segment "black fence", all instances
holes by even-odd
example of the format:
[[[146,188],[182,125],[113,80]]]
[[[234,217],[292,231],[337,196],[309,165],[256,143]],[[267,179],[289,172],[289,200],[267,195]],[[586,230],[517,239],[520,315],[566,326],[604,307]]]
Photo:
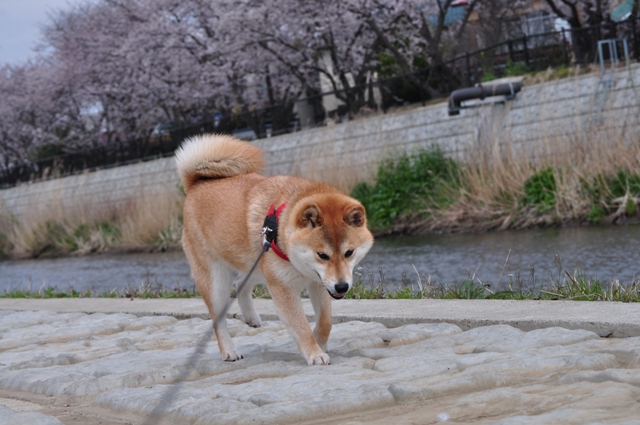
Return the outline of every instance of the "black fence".
[[[310,95],[295,103],[250,111],[210,117],[180,128],[158,127],[147,137],[107,143],[102,146],[78,152],[72,152],[0,170],[0,188],[9,187],[21,182],[62,176],[149,160],[172,155],[185,138],[202,133],[216,133],[231,134],[244,139],[263,138],[324,125],[329,121],[340,122],[373,112],[387,112],[389,109],[414,103],[424,103],[432,98],[444,97],[454,90],[496,78],[564,66],[596,64],[598,60],[598,41],[612,40],[603,51],[606,60],[612,56],[612,46],[616,46],[619,58],[624,55],[625,41],[630,60],[640,61],[640,20],[628,20],[620,23],[612,23],[601,26],[547,33],[513,39],[487,48],[470,52],[416,73],[375,80],[344,90]]]

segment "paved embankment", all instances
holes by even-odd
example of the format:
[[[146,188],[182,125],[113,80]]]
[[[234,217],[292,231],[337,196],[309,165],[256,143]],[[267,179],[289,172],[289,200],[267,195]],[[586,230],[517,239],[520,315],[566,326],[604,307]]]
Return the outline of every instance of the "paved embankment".
[[[162,422],[151,413],[159,413],[167,424],[260,423],[363,423],[568,424],[640,424],[640,305],[616,303],[505,301],[381,300],[334,302],[335,324],[328,346],[333,365],[326,367],[307,367],[283,325],[275,318],[270,300],[256,300],[265,321],[262,328],[251,328],[238,320],[230,319],[231,332],[245,359],[235,363],[221,362],[216,343],[208,343],[211,326],[201,300],[126,300],[114,299],[36,300],[1,299],[0,304],[0,424],[154,424]],[[610,335],[629,338],[601,338]],[[230,315],[238,314],[235,305]]]

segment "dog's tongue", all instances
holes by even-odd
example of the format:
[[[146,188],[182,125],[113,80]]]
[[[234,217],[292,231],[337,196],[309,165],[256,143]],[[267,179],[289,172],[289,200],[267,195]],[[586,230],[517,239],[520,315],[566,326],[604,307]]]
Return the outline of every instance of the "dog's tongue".
[[[328,291],[333,298],[336,299],[341,299],[346,295],[344,294],[336,293],[332,293],[329,291]]]

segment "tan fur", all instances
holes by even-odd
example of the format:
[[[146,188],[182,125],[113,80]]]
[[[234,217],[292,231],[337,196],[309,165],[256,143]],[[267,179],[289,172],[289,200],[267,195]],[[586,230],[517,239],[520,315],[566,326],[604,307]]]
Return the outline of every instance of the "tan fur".
[[[308,364],[328,364],[327,342],[331,328],[331,296],[339,297],[351,286],[353,269],[371,247],[373,239],[366,226],[365,209],[359,202],[328,185],[288,176],[265,177],[254,173],[264,166],[262,151],[256,147],[228,136],[204,135],[186,141],[176,154],[178,171],[186,190],[184,209],[183,247],[190,263],[193,277],[214,321],[216,335],[221,355],[225,360],[234,361],[243,358],[235,347],[227,329],[225,317],[216,321],[217,313],[222,311],[229,298],[234,271],[238,272],[237,280],[244,278],[261,251],[260,231],[270,205],[288,204],[279,218],[278,247],[290,257],[289,263],[270,251],[265,254],[245,289],[237,295],[244,321],[253,327],[261,326],[261,321],[252,303],[251,290],[256,283],[266,282],[280,317],[290,330]],[[308,289],[316,316],[316,326],[313,332],[304,314],[299,295],[304,286]],[[329,258],[322,259],[318,253]]]

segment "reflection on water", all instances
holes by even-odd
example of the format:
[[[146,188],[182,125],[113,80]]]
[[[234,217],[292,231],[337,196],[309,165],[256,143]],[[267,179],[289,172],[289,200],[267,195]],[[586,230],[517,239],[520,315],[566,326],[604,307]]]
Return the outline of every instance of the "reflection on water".
[[[409,282],[416,283],[416,267],[423,281],[429,276],[436,281],[447,283],[459,282],[473,276],[485,283],[497,283],[506,259],[510,255],[502,280],[503,284],[509,282],[509,275],[519,275],[529,286],[533,280],[530,271],[533,264],[536,285],[544,284],[559,276],[554,257],[559,254],[562,266],[561,273],[566,270],[571,273],[578,268],[588,275],[607,281],[618,278],[624,284],[640,277],[640,225],[628,226],[561,228],[477,234],[435,235],[416,237],[379,238],[361,265],[366,280],[372,272],[376,279],[381,268],[387,278],[400,282],[404,273]],[[106,291],[116,288],[136,287],[146,281],[170,286],[178,284],[184,287],[192,287],[188,264],[182,252],[148,254],[106,254],[84,257],[0,262],[0,291],[11,288],[29,288],[36,290],[42,287],[56,286],[62,290],[70,286],[76,289]]]
[[[503,283],[508,282],[510,273],[515,281],[517,273],[528,284],[532,283],[531,269],[533,265],[536,286],[558,279],[557,254],[561,268],[560,273],[564,275],[565,270],[572,274],[577,269],[589,276],[606,281],[618,279],[625,284],[640,278],[640,226],[624,226],[558,228],[475,234],[433,235],[429,236],[381,239],[376,242],[376,249],[369,254],[362,264],[365,273],[369,273],[380,264],[388,277],[399,278],[404,272],[414,283],[416,274],[413,264],[422,277],[430,276],[437,281],[448,283],[459,282],[474,275],[482,282],[497,283],[508,255],[508,261],[504,271]]]
[[[80,257],[69,257],[50,259],[0,262],[0,291],[9,288],[30,288],[34,290],[44,287],[56,286],[61,290],[71,287],[77,290],[85,290],[92,289],[100,292],[139,286],[145,282],[160,283],[165,286],[180,285],[186,288],[193,284],[185,255],[181,252],[157,253],[105,254]]]

